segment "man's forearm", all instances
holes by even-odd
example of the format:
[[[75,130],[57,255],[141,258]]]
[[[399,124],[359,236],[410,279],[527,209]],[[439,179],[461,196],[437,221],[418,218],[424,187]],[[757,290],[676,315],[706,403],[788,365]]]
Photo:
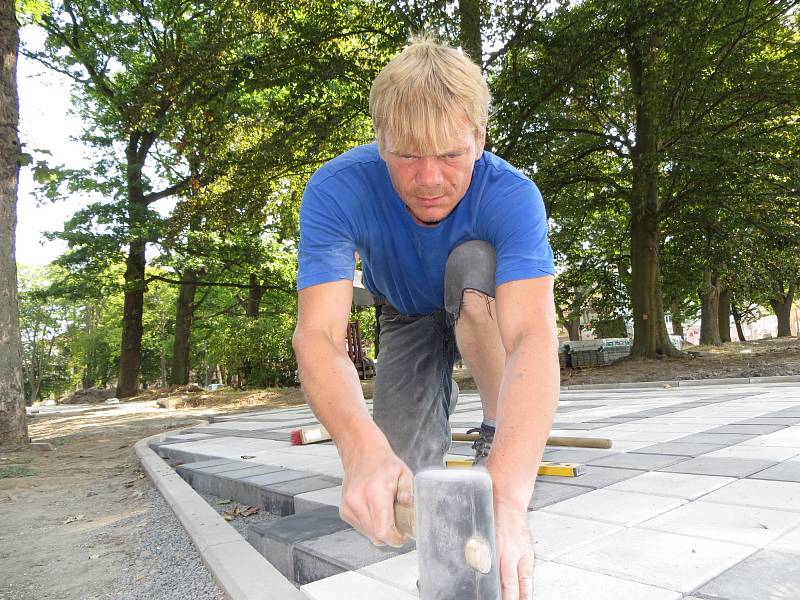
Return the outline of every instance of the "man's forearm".
[[[304,394],[314,413],[330,434],[343,458],[362,442],[385,439],[367,411],[360,382],[355,367],[347,355],[338,345],[334,345],[324,334],[297,332],[293,340]]]
[[[492,477],[496,496],[523,509],[528,505],[547,438],[551,429],[558,401],[560,382],[556,340],[524,340],[508,355],[498,400],[498,427],[487,467]]]

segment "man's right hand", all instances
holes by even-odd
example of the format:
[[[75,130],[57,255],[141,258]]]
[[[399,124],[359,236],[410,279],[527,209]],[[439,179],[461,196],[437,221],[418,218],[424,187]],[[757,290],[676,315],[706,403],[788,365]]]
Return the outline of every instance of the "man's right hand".
[[[409,506],[413,505],[413,474],[406,464],[392,451],[387,441],[380,435],[375,438],[358,442],[341,455],[345,472],[344,476],[340,517],[368,537],[376,545],[401,546],[407,538],[397,530],[394,517],[394,501]]]

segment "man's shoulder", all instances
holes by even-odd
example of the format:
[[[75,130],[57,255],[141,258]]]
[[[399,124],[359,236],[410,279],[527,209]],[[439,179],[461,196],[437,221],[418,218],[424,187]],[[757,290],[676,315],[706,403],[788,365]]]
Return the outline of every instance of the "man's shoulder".
[[[379,175],[383,167],[376,143],[372,143],[355,147],[337,156],[324,164],[314,173],[309,181],[309,186],[318,186],[351,179],[361,179]]]
[[[500,157],[488,151],[485,150],[479,162],[480,167],[485,171],[487,176],[493,181],[510,185],[526,183],[533,183],[531,179],[518,169]]]

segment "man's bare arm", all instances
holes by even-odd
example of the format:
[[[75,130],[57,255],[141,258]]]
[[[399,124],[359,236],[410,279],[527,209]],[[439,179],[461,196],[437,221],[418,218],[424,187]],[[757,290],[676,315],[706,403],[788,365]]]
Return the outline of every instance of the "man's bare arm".
[[[385,436],[375,424],[366,408],[357,372],[345,349],[344,343],[352,298],[352,283],[346,279],[305,288],[298,293],[298,320],[293,339],[303,390],[314,413],[331,435],[338,449],[345,470],[341,511],[341,517],[366,534],[374,543],[398,545],[404,540],[395,527],[393,509],[395,498],[409,505],[412,497],[412,476],[406,465],[394,454]]]
[[[500,573],[504,600],[531,600],[534,556],[527,520],[527,510],[545,445],[554,418],[559,396],[559,373],[552,276],[509,282],[498,287],[496,295],[498,325],[506,354],[506,362],[498,399],[497,430],[487,467],[493,479]]]

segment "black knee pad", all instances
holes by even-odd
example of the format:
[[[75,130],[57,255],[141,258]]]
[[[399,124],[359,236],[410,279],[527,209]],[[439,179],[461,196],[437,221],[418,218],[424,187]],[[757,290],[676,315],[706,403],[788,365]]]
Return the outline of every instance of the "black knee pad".
[[[472,240],[464,243],[453,249],[448,258],[445,270],[445,308],[450,318],[454,321],[458,318],[463,299],[464,291],[469,290],[474,290],[482,293],[487,296],[494,298],[495,294],[496,255],[494,247],[488,242],[481,240]]]

